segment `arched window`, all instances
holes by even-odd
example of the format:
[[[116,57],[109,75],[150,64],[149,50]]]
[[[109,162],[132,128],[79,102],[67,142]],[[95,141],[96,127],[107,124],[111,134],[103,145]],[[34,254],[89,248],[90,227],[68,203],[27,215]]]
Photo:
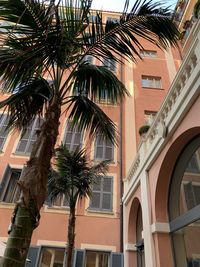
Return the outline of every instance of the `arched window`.
[[[169,209],[170,229],[172,236],[172,240],[173,244],[175,265],[177,267],[200,267],[200,136],[198,136],[190,142],[184,149],[177,162],[172,177],[169,195]]]

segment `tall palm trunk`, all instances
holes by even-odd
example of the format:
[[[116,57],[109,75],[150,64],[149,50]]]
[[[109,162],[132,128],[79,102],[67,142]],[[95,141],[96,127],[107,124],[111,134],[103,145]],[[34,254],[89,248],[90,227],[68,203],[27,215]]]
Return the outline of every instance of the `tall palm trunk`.
[[[67,255],[66,256],[67,260],[66,261],[66,266],[64,267],[72,267],[73,253],[74,248],[75,234],[75,219],[76,221],[75,212],[75,207],[71,208],[70,209],[70,213],[68,223],[68,243],[66,251]]]
[[[57,136],[58,135],[59,119],[61,113],[60,102],[55,98],[50,105],[46,114],[45,115],[45,121],[38,132],[38,136],[31,153],[29,161],[27,161],[27,166],[19,182],[22,194],[20,199],[15,208],[12,219],[12,223],[10,229],[10,233],[3,259],[0,263],[0,267],[24,267],[33,231],[39,225],[40,214],[40,210],[46,198],[47,186],[47,179],[50,166],[50,162],[52,157]]]

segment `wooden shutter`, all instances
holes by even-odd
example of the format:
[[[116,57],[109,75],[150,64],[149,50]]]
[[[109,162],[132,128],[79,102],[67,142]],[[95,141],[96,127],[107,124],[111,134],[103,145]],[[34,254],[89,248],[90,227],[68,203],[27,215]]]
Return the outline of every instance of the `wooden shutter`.
[[[28,253],[27,259],[25,267],[37,267],[37,265],[36,265],[38,260],[39,254],[39,247],[30,247]]]
[[[0,186],[0,201],[3,201],[4,195],[4,193],[6,188],[5,188],[8,182],[8,178],[9,180],[12,172],[12,171],[9,165],[8,165],[5,170]]]
[[[111,253],[111,267],[123,267],[123,253]]]
[[[75,250],[74,258],[73,267],[84,267],[85,255],[85,250],[82,250],[79,249]]]

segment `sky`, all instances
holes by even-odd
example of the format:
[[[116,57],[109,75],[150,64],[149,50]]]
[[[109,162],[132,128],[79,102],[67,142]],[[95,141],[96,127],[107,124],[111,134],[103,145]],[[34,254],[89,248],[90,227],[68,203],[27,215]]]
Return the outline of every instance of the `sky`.
[[[102,10],[113,11],[117,11],[122,12],[124,6],[125,0],[93,0],[92,8]],[[174,8],[177,1],[175,0],[164,0],[165,4],[170,6],[171,4],[173,9]],[[130,0],[130,7],[132,3],[136,2],[134,0]]]

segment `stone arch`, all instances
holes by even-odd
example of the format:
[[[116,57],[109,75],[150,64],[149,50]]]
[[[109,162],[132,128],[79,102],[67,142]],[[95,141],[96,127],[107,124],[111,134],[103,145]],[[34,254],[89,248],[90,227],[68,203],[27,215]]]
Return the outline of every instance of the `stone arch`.
[[[195,127],[190,129],[189,129],[184,132],[176,138],[176,139],[170,146],[167,151],[160,167],[155,192],[155,198],[154,202],[155,206],[155,216],[156,221],[161,222],[168,222],[168,200],[169,188],[173,171],[178,158],[184,148],[194,137],[198,135],[200,131],[200,127]]]
[[[136,229],[137,215],[139,207],[141,207],[140,201],[136,196],[132,201],[132,202],[129,214],[128,223],[128,242],[134,244],[136,243]]]

